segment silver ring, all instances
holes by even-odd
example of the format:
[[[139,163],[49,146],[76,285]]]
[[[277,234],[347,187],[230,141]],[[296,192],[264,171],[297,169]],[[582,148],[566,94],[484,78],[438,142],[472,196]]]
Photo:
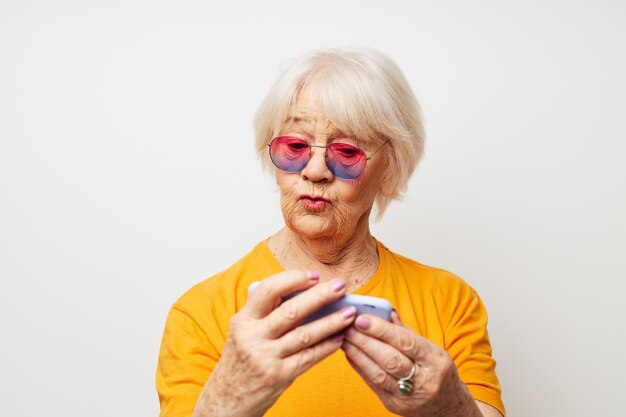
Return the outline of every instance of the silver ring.
[[[417,369],[417,365],[413,364],[412,368],[408,375],[402,378],[398,379],[397,384],[399,390],[401,394],[406,395],[411,394],[413,387],[413,378],[415,374]]]

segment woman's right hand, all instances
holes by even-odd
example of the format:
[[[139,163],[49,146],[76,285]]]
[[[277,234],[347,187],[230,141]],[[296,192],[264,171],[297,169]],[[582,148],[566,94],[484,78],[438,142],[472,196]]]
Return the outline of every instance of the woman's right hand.
[[[293,381],[308,369],[340,348],[343,340],[343,334],[336,335],[353,323],[355,314],[355,307],[349,307],[302,326],[297,325],[311,313],[345,295],[345,281],[338,279],[330,282],[320,283],[318,273],[292,270],[270,276],[262,281],[252,293],[246,305],[231,319],[229,333],[220,359],[201,393],[194,411],[194,417],[223,416],[262,416]],[[303,292],[283,303],[282,298],[297,291]]]

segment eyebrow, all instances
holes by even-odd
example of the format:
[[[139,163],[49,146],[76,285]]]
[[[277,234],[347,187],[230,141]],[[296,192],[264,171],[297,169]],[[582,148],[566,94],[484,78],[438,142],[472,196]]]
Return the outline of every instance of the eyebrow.
[[[311,124],[312,120],[312,119],[306,117],[296,116],[290,116],[286,118],[285,124],[293,122],[293,123],[300,124],[304,123],[307,124]]]

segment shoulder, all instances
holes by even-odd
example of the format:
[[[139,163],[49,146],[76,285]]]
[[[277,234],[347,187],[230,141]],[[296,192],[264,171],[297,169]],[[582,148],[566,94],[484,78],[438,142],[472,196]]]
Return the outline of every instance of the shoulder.
[[[467,282],[457,275],[445,269],[424,264],[412,259],[394,252],[379,242],[379,247],[381,251],[381,256],[385,256],[389,269],[393,271],[399,272],[414,285],[419,285],[421,288],[429,290],[435,298],[447,297],[455,295],[462,296],[471,296],[475,294],[474,290]]]
[[[181,311],[195,320],[201,319],[199,316],[220,314],[219,315],[229,317],[236,313],[247,300],[248,288],[251,283],[262,279],[276,272],[280,266],[267,247],[266,242],[264,241],[258,244],[249,252],[228,268],[196,284],[183,294],[174,304],[172,308]]]

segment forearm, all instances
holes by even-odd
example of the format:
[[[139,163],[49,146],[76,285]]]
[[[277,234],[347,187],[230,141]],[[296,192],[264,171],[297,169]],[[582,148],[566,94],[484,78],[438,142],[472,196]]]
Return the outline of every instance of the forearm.
[[[253,406],[243,399],[221,394],[217,392],[207,383],[196,404],[192,417],[259,417],[264,415],[267,410],[268,406]]]
[[[492,417],[489,415],[484,415],[477,401],[472,396],[467,387],[461,380],[457,380],[455,385],[459,388],[449,391],[444,397],[431,406],[426,406],[419,411],[418,417]]]
[[[192,417],[254,417],[261,416],[265,413],[252,413],[244,410],[245,406],[241,408],[234,404],[225,407],[223,403],[221,404],[209,397],[205,397],[201,396],[196,404]]]
[[[259,417],[264,415],[278,397],[280,390],[276,392],[269,387],[275,387],[281,384],[264,382],[252,383],[252,378],[242,379],[237,377],[242,374],[242,369],[237,367],[242,361],[227,355],[222,358],[206,383],[197,401],[192,417]]]
[[[482,417],[503,417],[503,415],[497,409],[492,406],[477,400],[475,402],[477,406],[482,414]]]

